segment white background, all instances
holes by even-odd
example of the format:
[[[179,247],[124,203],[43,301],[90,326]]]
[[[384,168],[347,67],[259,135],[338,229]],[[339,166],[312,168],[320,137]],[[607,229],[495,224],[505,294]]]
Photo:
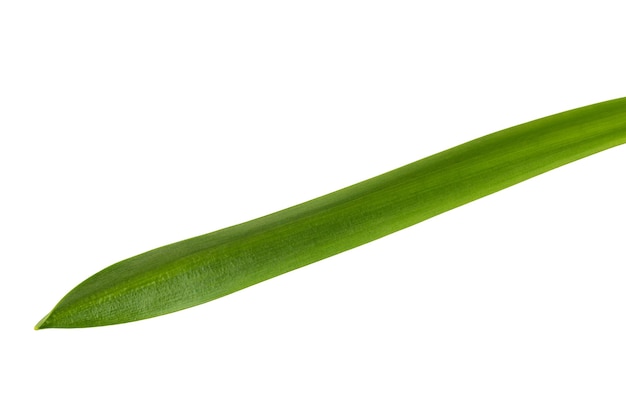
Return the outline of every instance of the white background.
[[[257,217],[346,186],[487,133],[561,111],[626,95],[626,32],[622,2],[356,1],[112,1],[100,2],[68,1],[5,1],[0,8],[0,211],[2,270],[0,281],[0,414],[7,416],[174,416],[623,416],[626,412],[626,267],[624,263],[626,147],[617,148],[559,169],[370,244],[199,307],[143,322],[94,329],[33,331],[33,326],[73,286],[105,266],[149,249]]]

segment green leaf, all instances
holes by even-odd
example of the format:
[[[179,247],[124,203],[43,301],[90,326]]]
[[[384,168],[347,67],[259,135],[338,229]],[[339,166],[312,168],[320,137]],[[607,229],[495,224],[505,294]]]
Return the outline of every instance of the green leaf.
[[[369,242],[573,161],[626,142],[626,97],[569,111],[503,130],[460,145],[381,175],[299,205],[251,221],[155,249],[115,264],[95,274],[70,291],[35,328],[66,328],[110,325],[144,319],[173,312],[207,302],[295,269]]]

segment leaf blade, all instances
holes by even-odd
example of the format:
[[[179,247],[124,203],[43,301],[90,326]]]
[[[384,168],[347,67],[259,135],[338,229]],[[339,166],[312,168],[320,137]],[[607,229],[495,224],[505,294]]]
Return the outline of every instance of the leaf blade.
[[[503,130],[471,141],[330,194],[248,222],[152,250],[115,264],[95,274],[70,291],[36,327],[88,327],[115,324],[153,317],[201,304],[382,237],[586,156],[626,143],[626,97],[568,111]]]

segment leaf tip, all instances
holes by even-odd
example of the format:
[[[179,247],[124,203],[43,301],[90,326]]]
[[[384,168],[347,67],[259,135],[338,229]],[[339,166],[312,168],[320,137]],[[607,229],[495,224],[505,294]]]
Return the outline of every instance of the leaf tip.
[[[34,330],[38,330],[50,327],[51,326],[46,325],[46,323],[52,312],[50,312],[35,325]]]

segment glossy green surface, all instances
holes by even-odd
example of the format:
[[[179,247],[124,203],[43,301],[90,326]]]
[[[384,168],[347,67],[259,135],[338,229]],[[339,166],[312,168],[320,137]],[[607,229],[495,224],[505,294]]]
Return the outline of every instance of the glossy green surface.
[[[503,130],[466,143],[365,181],[310,201],[248,222],[159,248],[122,261],[95,274],[70,291],[35,328],[59,327],[63,328],[101,326],[145,319],[198,305],[371,241],[573,161],[626,142],[626,97],[569,111]]]

